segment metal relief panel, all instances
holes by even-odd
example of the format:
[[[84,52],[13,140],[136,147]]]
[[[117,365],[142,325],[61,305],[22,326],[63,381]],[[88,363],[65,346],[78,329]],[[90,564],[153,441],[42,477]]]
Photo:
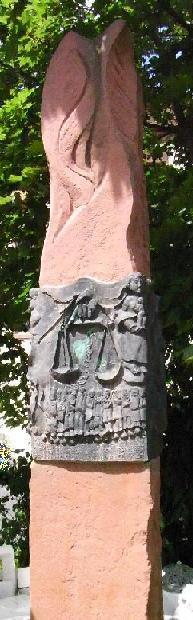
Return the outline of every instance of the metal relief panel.
[[[33,457],[39,460],[97,461],[145,461],[160,454],[162,443],[162,434],[165,427],[165,404],[164,371],[161,331],[158,316],[158,302],[151,288],[150,281],[140,274],[133,274],[119,283],[104,283],[85,278],[70,286],[36,289],[31,290],[31,331],[33,336],[30,359],[29,377],[31,382],[31,425]]]

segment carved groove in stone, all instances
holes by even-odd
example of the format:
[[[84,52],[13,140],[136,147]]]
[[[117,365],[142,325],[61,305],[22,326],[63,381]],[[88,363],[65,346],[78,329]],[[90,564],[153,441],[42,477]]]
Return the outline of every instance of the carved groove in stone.
[[[140,274],[135,273],[119,283],[111,283],[107,284],[86,278],[81,279],[73,285],[62,287],[50,287],[31,290],[31,330],[33,337],[30,361],[29,376],[31,383],[31,424],[33,456],[38,459],[115,461],[146,460],[160,454],[162,442],[162,434],[165,427],[165,406],[164,373],[161,332],[158,316],[158,303],[148,280]]]

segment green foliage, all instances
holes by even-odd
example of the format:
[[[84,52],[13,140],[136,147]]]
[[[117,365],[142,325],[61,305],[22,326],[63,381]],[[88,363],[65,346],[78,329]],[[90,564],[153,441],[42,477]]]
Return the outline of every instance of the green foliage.
[[[89,9],[84,1],[68,0],[1,0],[0,27],[0,66],[0,97],[2,104],[0,115],[0,199],[1,245],[0,249],[2,337],[0,341],[2,361],[2,377],[1,410],[10,425],[25,424],[28,407],[26,395],[26,356],[13,335],[14,330],[27,330],[29,321],[28,298],[29,287],[37,285],[41,251],[48,214],[46,205],[49,201],[49,178],[40,135],[40,119],[41,91],[47,65],[54,50],[64,34],[72,28],[89,37],[95,36],[116,18],[124,18],[134,34],[136,60],[143,82],[146,111],[144,145],[145,166],[150,213],[152,270],[155,288],[162,298],[161,307],[166,345],[168,404],[168,427],[162,461],[163,492],[162,499],[164,558],[185,561],[193,565],[193,522],[192,449],[193,439],[192,404],[193,279],[192,265],[193,257],[193,208],[192,204],[193,186],[193,80],[192,65],[193,43],[193,8],[191,0],[119,0],[111,1],[95,0]],[[170,155],[175,150],[175,167],[164,163],[163,153]]]
[[[25,456],[19,456],[18,459],[7,460],[3,468],[0,468],[0,478],[2,486],[5,486],[7,494],[0,498],[0,513],[2,517],[2,528],[0,532],[0,544],[11,544],[14,549],[16,562],[19,567],[24,567],[29,566],[29,491],[30,469],[30,456],[27,452]],[[11,513],[10,511],[11,504]]]
[[[0,446],[0,471],[6,470],[9,465],[11,461],[11,452],[4,442],[2,443],[1,441]]]

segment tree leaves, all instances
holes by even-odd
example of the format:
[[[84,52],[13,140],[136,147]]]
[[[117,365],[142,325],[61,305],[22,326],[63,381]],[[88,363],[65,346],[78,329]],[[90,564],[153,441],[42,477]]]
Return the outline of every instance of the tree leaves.
[[[184,360],[186,364],[192,364],[193,366],[193,344],[191,344],[183,350],[183,360]]]

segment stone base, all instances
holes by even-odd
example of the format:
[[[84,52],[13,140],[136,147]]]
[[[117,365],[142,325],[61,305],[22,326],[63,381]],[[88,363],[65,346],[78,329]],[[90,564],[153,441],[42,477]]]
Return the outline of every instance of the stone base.
[[[14,556],[14,550],[12,546],[4,544],[5,545],[0,546],[0,559],[2,562],[2,581],[0,581],[0,599],[7,597],[14,596],[16,589],[16,576]]]
[[[163,620],[161,588],[159,513],[159,461],[155,460],[150,465],[126,463],[92,464],[34,463],[32,467],[31,490],[31,620],[111,620]]]

